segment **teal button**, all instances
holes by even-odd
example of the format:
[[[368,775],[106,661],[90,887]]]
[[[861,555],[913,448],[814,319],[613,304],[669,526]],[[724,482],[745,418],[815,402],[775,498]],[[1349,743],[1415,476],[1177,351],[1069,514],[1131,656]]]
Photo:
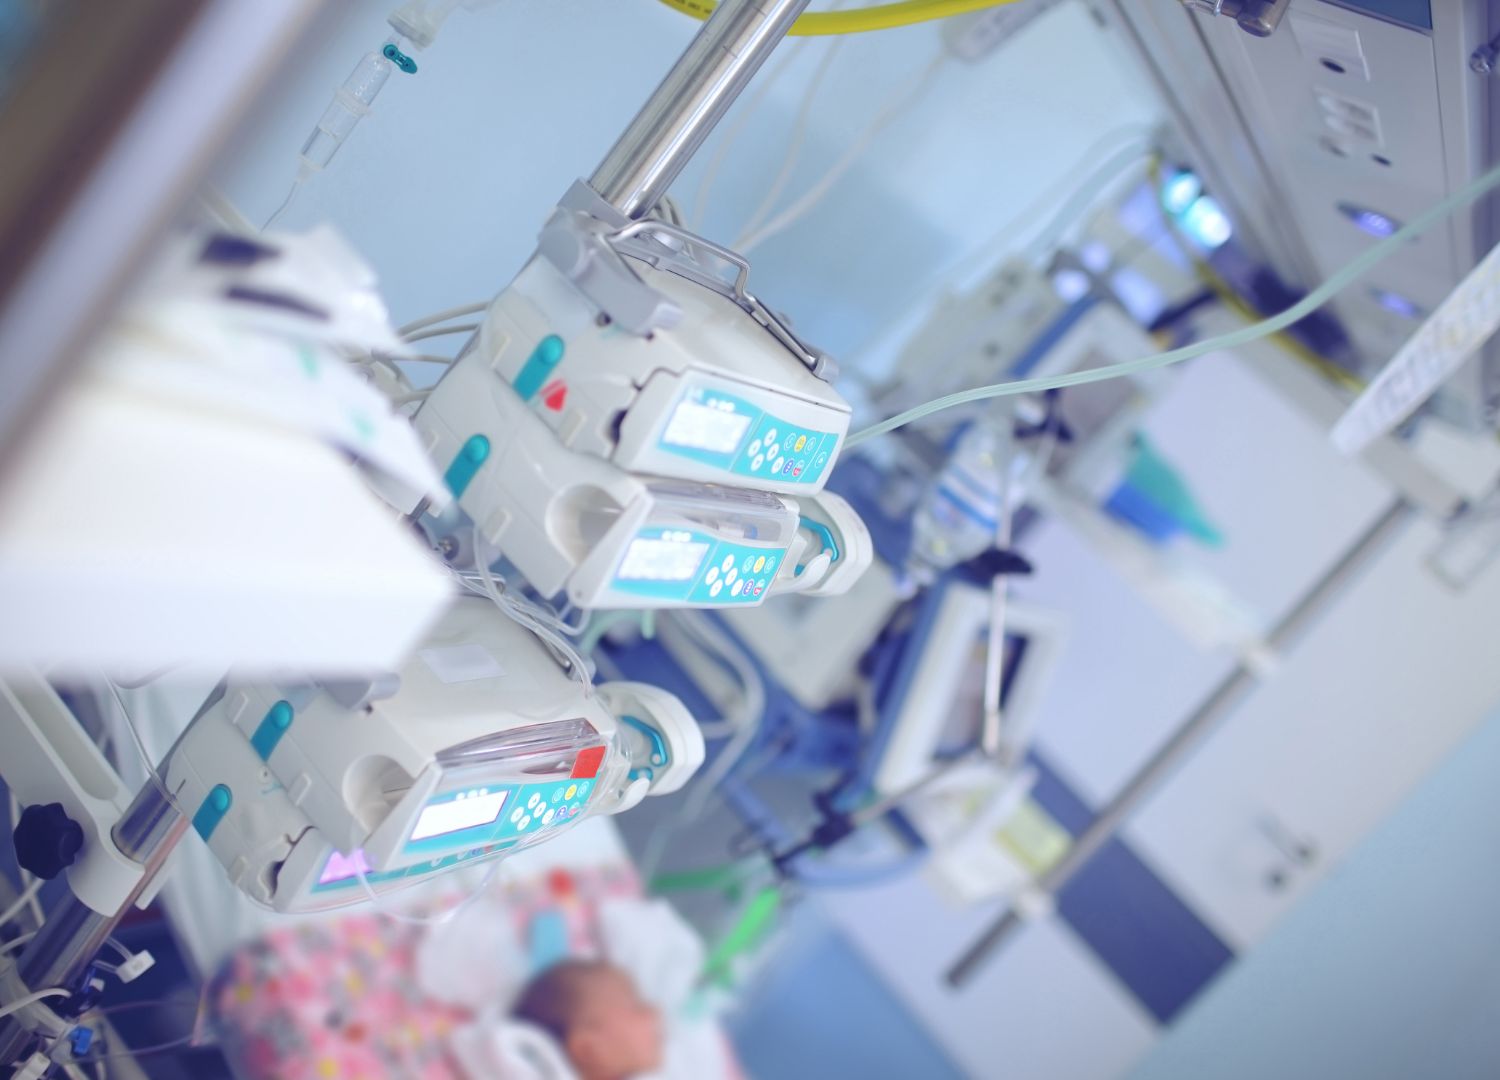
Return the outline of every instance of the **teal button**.
[[[218,784],[209,793],[194,816],[192,823],[195,830],[205,840],[209,839],[232,805],[232,792],[226,785]]]
[[[491,451],[491,444],[487,437],[481,434],[475,434],[468,439],[445,473],[444,479],[446,485],[456,498],[462,496],[472,480],[489,456]]]
[[[516,392],[522,399],[528,401],[538,393],[561,361],[565,352],[564,341],[554,333],[543,338],[534,349],[522,367],[513,384]]]
[[[291,726],[294,719],[294,708],[284,699],[274,704],[258,726],[251,739],[252,746],[263,761],[268,760],[281,738]]]

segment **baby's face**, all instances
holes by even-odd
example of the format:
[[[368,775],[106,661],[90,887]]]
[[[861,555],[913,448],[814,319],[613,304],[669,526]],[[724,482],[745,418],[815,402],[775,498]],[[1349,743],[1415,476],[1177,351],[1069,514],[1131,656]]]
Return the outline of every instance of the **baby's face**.
[[[630,978],[622,971],[606,968],[592,974],[578,1020],[569,1039],[568,1052],[582,1073],[590,1077],[625,1078],[655,1071],[661,1067],[663,1048],[661,1019],[656,1009],[641,998]]]

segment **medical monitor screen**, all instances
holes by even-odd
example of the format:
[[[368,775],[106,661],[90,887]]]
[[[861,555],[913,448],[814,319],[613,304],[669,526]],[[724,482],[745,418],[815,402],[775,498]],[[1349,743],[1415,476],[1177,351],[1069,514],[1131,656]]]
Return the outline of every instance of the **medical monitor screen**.
[[[737,448],[751,420],[749,416],[733,412],[720,410],[701,403],[684,401],[676,407],[662,436],[662,441],[668,444],[711,453],[730,454]]]
[[[692,580],[709,549],[708,543],[688,540],[642,538],[634,540],[628,548],[617,575],[618,579],[636,581],[677,582]]]
[[[502,790],[497,792],[480,791],[465,793],[452,800],[430,804],[422,811],[409,839],[416,841],[444,835],[492,823],[499,817],[508,793]]]

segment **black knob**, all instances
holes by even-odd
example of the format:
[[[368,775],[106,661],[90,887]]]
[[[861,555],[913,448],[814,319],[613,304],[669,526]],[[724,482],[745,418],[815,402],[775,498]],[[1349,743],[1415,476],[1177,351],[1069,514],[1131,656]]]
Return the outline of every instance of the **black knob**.
[[[73,863],[84,842],[84,832],[80,825],[68,817],[61,803],[27,806],[19,817],[12,835],[17,861],[21,867],[39,878],[51,880]]]

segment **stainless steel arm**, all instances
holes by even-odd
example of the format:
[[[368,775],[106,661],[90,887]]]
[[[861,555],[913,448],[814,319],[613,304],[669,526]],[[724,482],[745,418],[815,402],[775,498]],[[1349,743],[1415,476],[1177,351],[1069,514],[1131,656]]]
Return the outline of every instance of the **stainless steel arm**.
[[[590,178],[592,188],[629,219],[639,220],[651,210],[805,8],[810,0],[724,0]]]

